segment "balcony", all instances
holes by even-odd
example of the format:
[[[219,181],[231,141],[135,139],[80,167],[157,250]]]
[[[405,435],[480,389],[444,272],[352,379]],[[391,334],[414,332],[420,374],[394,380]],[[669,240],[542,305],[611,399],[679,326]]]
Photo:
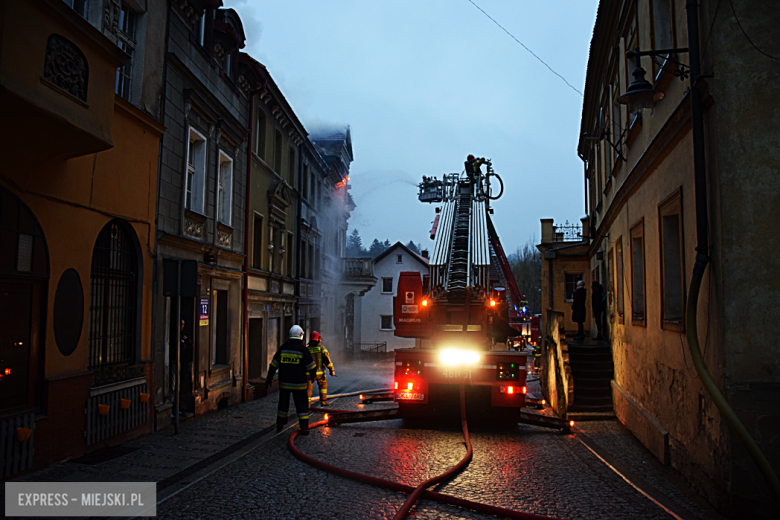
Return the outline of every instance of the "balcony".
[[[52,159],[67,159],[105,150],[112,146],[111,132],[114,112],[116,71],[129,57],[97,29],[60,0],[31,0],[22,2],[0,2],[0,32],[3,36],[0,46],[0,106],[4,107],[1,142],[3,157],[11,160],[7,170],[23,176],[30,168]]]
[[[363,258],[342,258],[341,281],[340,285],[343,289],[360,297],[376,285],[378,280],[373,271],[373,260],[369,257]]]

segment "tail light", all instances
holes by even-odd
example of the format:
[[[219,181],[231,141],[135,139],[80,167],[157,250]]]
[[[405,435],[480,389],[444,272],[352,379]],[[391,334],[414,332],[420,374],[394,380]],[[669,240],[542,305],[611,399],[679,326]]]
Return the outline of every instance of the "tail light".
[[[527,387],[525,386],[522,387],[522,392],[523,394],[527,394]]]
[[[510,386],[500,386],[500,393],[511,395],[523,393],[524,394],[528,393],[526,387]]]
[[[428,301],[427,299],[423,299],[422,302],[421,301],[423,307],[427,307],[428,305]]]
[[[411,382],[410,381],[407,385],[407,389],[409,390],[413,390],[414,386],[415,385]]]
[[[399,387],[397,380],[394,384],[394,389],[397,390],[398,390],[398,385]]]

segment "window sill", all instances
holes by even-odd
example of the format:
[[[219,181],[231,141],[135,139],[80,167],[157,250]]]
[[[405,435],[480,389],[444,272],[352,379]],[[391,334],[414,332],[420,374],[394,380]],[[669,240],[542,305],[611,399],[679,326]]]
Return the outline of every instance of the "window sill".
[[[205,223],[209,218],[205,215],[188,208],[185,208],[185,218],[192,220],[201,224]]]
[[[669,330],[679,332],[685,332],[684,321],[662,321],[661,327],[665,330]]]
[[[632,317],[632,325],[634,326],[647,327],[645,318],[636,317]]]

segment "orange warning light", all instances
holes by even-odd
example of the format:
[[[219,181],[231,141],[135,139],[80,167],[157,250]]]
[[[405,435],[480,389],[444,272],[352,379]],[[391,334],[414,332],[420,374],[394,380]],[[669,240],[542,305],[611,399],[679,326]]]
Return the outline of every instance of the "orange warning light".
[[[5,368],[4,373],[4,375],[10,375],[11,373],[11,369],[9,368]]]
[[[423,307],[427,307],[428,303],[428,300],[427,299],[423,299],[422,302],[421,301]]]
[[[495,307],[496,305],[496,301],[492,299],[490,299],[490,307]]]
[[[573,421],[575,420],[571,420],[569,423],[569,426],[572,427],[573,427],[575,422]]]

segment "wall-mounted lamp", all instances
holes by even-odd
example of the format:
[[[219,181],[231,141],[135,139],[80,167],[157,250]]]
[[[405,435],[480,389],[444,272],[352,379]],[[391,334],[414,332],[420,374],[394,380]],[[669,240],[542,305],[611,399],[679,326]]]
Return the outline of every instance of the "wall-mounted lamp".
[[[661,55],[667,55],[688,52],[687,48],[640,51],[638,48],[634,51],[629,51],[625,54],[629,59],[633,58],[636,62],[636,67],[632,73],[634,79],[629,86],[624,94],[617,98],[618,103],[627,105],[628,109],[631,114],[636,114],[641,110],[647,108],[653,108],[655,103],[663,99],[664,94],[653,89],[653,87],[645,78],[646,71],[640,66],[640,56],[650,56],[655,57]],[[678,64],[679,67],[677,75],[683,79],[688,76],[684,65]]]

